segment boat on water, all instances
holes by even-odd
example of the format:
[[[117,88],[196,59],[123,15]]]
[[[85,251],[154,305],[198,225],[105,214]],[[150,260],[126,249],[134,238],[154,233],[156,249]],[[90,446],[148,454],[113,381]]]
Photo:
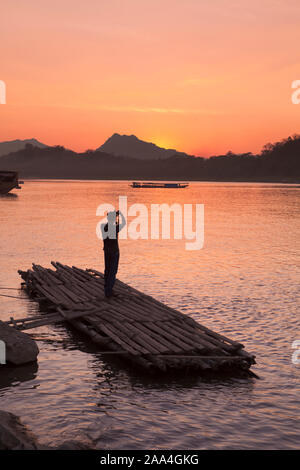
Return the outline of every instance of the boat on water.
[[[170,183],[150,182],[132,182],[130,185],[131,187],[136,188],[184,188],[188,186],[190,184],[186,183]]]
[[[8,193],[14,188],[19,189],[21,189],[21,186],[19,185],[23,183],[19,182],[18,176],[18,172],[12,171],[0,171],[0,195],[4,195]]]

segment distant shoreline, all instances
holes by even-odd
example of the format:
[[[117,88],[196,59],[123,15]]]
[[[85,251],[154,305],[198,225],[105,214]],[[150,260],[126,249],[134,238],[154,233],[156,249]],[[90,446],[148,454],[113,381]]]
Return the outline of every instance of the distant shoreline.
[[[246,178],[238,179],[175,179],[177,180],[164,178],[165,179],[151,178],[138,178],[140,177],[130,179],[126,178],[83,178],[49,177],[37,177],[20,177],[20,180],[29,181],[92,181],[122,181],[126,182],[139,181],[157,181],[164,182],[173,181],[193,183],[201,182],[204,183],[266,183],[289,184],[300,184],[300,179],[290,179],[284,178],[285,179],[276,178],[278,179],[273,178],[251,179],[244,179]]]
[[[20,179],[73,180],[122,181],[175,181],[255,183],[300,184],[300,135],[295,135],[274,144],[266,144],[259,156],[250,153],[236,154],[229,151],[224,155],[211,156],[210,158],[177,155],[173,155],[166,158],[134,158],[130,156],[117,157],[112,154],[101,151],[87,151],[83,154],[78,154],[59,146],[42,148],[27,144],[24,149],[0,157],[0,171],[14,170],[18,172]]]

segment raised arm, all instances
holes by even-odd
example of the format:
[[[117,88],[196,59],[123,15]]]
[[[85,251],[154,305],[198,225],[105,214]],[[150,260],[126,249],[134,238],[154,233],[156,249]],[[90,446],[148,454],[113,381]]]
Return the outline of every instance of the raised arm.
[[[123,214],[119,211],[118,212],[118,213],[121,218],[121,220],[119,220],[119,231],[123,229],[122,228],[126,225],[126,220]]]

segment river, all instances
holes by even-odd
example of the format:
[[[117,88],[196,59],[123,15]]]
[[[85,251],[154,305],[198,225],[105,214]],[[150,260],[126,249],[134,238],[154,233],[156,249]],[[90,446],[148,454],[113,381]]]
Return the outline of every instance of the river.
[[[98,353],[96,347],[62,325],[42,327],[34,331],[40,350],[38,364],[0,370],[0,408],[18,414],[44,444],[56,445],[69,438],[92,442],[96,449],[291,449],[299,446],[299,411],[300,405],[299,382],[300,365],[292,362],[292,343],[300,338],[299,291],[300,269],[300,187],[296,185],[249,183],[192,183],[186,189],[133,189],[124,181],[26,181],[21,190],[0,198],[1,247],[0,287],[19,288],[21,279],[16,271],[30,269],[32,262],[49,267],[52,260],[80,267],[92,267],[103,271],[103,257],[102,242],[96,237],[97,207],[104,203],[116,204],[119,196],[127,196],[128,204],[141,203],[148,207],[154,203],[205,204],[204,248],[194,251],[185,250],[185,240],[120,240],[121,255],[118,277],[125,282],[188,314],[208,327],[244,344],[247,351],[255,353],[257,363],[252,369],[261,379],[221,378],[204,379],[195,374],[160,378],[141,376],[134,370]],[[1,289],[0,293],[16,297],[0,297],[0,319],[19,318],[34,314],[39,308],[23,291]]]

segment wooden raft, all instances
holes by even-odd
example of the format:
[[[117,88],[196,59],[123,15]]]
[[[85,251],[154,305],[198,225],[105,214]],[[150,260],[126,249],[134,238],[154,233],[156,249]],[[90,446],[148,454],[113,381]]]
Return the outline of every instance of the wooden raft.
[[[70,267],[57,262],[51,262],[55,270],[33,264],[32,270],[18,272],[25,282],[24,287],[30,296],[48,308],[45,312],[30,318],[12,319],[7,323],[19,329],[24,330],[59,322],[66,322],[87,335],[91,340],[99,345],[102,352],[118,354],[136,364],[148,369],[165,371],[171,369],[197,369],[203,372],[214,371],[240,371],[247,375],[255,375],[249,369],[255,362],[254,356],[246,352],[243,345],[211,330],[200,324],[188,316],[127,285],[119,280],[116,280],[113,297],[106,299],[104,295],[104,275],[93,269],[82,270],[74,266]]]

